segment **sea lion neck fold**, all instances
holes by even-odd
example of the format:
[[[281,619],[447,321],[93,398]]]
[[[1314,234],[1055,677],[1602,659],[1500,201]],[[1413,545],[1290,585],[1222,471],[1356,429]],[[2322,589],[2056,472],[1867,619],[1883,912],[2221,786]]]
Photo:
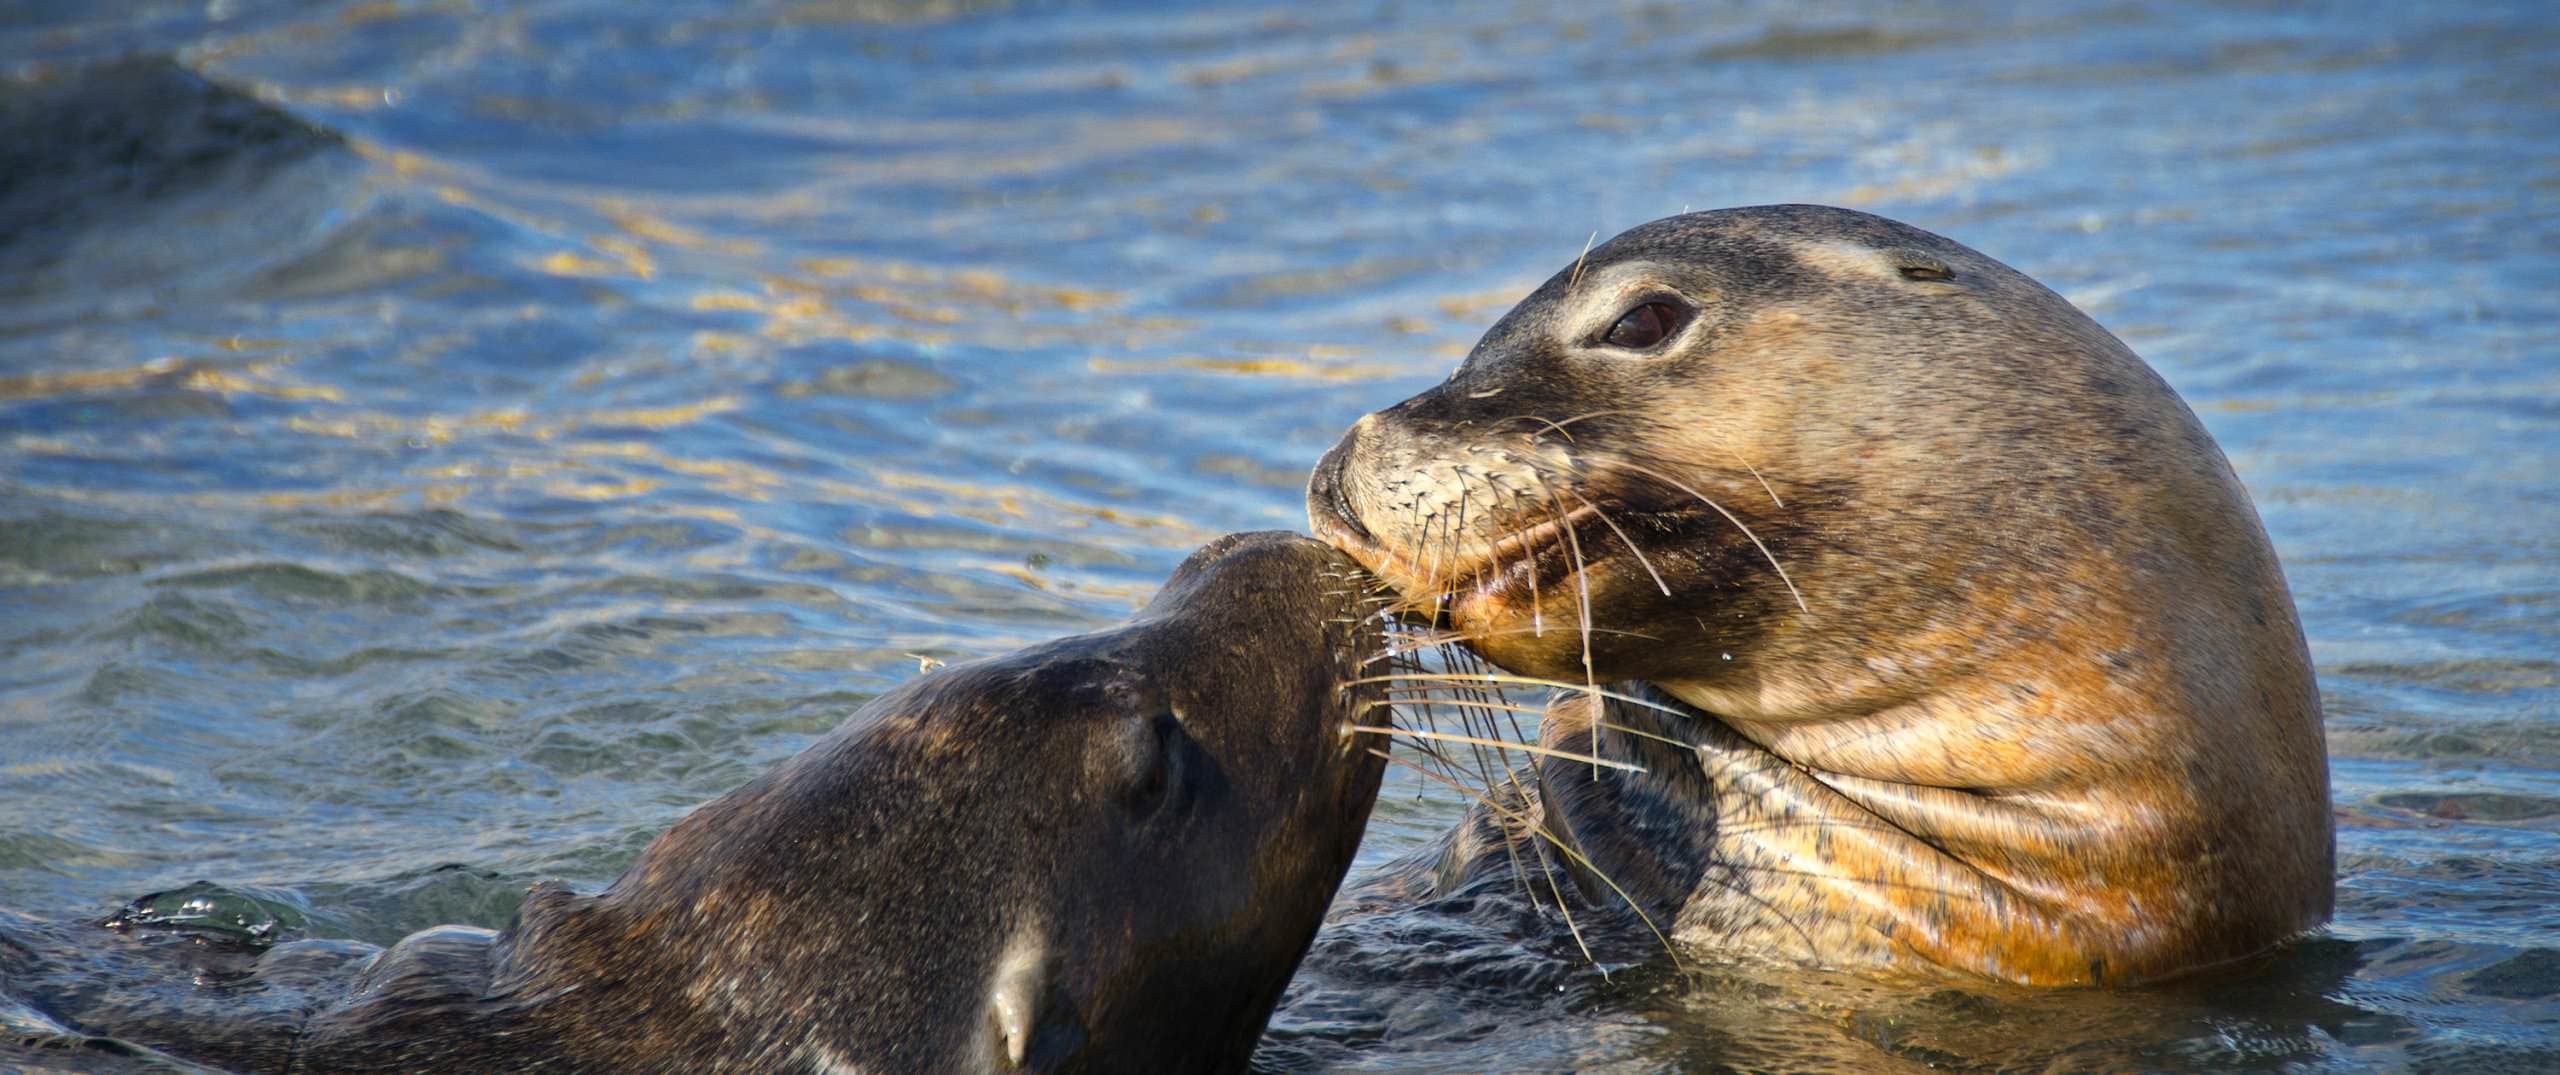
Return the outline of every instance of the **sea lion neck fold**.
[[[2064,300],[2007,266],[1939,235],[1846,209],[1777,206],[1682,215],[1638,227],[1592,250],[1502,317],[1447,382],[1361,420],[1319,464],[1308,489],[1312,526],[1407,594],[1430,598],[1477,650],[1513,671],[1579,685],[1641,681],[1702,716],[1677,726],[1709,780],[1721,874],[1685,900],[1682,935],[1698,944],[1760,946],[1819,961],[1953,967],[2027,981],[2095,981],[2162,974],[2259,949],[2326,918],[2332,854],[2317,693],[2284,579],[2242,487],[2194,415],[2139,357]],[[1593,714],[1567,707],[1549,736],[1589,735]]]

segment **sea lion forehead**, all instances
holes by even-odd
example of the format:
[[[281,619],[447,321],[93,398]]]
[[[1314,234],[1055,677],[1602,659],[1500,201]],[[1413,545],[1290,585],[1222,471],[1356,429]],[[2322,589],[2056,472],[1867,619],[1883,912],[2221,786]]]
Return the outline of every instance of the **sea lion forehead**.
[[[2012,271],[1953,240],[1885,218],[1832,207],[1783,205],[1683,214],[1638,225],[1600,245],[1557,274],[1488,333],[1487,340],[1518,346],[1525,330],[1570,342],[1596,341],[1619,318],[1643,303],[1664,298],[1720,321],[1761,311],[1811,303],[1854,302],[1865,316],[1903,299],[1927,300],[1959,294],[1987,284],[1994,290],[2018,290],[2003,282]]]
[[[1939,235],[1899,221],[1846,208],[1804,204],[1781,204],[1711,210],[1666,217],[1629,230],[1624,237],[1657,238],[1686,244],[1706,244],[1749,237],[1782,243],[1816,240],[1855,243],[1879,250],[1910,245],[1959,248],[1959,244]]]
[[[1740,293],[1779,291],[1802,281],[1807,273],[1787,236],[1769,234],[1741,222],[1704,219],[1712,214],[1691,214],[1649,222],[1622,233],[1588,252],[1541,291],[1559,299],[1586,293],[1586,286],[1650,275],[1664,283]]]
[[[1261,595],[1318,577],[1321,573],[1355,569],[1357,564],[1330,546],[1303,535],[1279,531],[1260,531],[1226,535],[1198,549],[1179,566],[1141,613],[1141,618],[1185,606],[1197,605],[1205,593],[1220,593]]]
[[[1836,287],[1845,279],[1867,278],[1882,281],[1941,280],[1951,276],[1949,259],[1970,255],[1961,245],[1914,227],[1856,211],[1821,206],[1775,205],[1686,213],[1637,225],[1588,251],[1540,288],[1522,308],[1537,308],[1544,322],[1578,327],[1602,315],[1594,309],[1640,301],[1649,289],[1677,294],[1701,305],[1717,301],[1760,302]]]
[[[1968,260],[1980,256],[1953,240],[1904,223],[1853,210],[1814,205],[1774,205],[1684,213],[1633,227],[1593,249],[1566,277],[1585,276],[1620,262],[1650,262],[1711,271],[1737,285],[1754,282],[1776,284],[1808,277],[1822,277],[1853,255],[1864,265],[1896,270],[1906,261]]]

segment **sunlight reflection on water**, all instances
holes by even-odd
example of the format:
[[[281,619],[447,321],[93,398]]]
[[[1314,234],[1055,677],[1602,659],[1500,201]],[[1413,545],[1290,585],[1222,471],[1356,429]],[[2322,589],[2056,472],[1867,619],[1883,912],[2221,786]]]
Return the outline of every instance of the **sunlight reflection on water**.
[[[2560,28],[2529,5],[2381,12],[2083,3],[1993,15],[1952,3],[1806,15],[1776,5],[1419,11],[1371,3],[1008,11],[939,4],[709,4],[649,13],[564,0],[533,5],[139,4],[116,20],[68,5],[1,31],[0,353],[0,907],[67,916],[202,878],[303,894],[316,929],[378,941],[448,919],[498,925],[527,881],[605,882],[652,831],[794,749],[927,657],[957,660],[1112,621],[1138,605],[1189,548],[1226,530],[1301,526],[1304,470],[1351,419],[1437,380],[1499,312],[1586,241],[1680,209],[1795,200],[1856,204],[1949,234],[2044,279],[2124,337],[2192,400],[2249,484],[2284,557],[2328,694],[2343,871],[2337,931],[2248,983],[2144,995],[1840,996],[1777,1013],[1766,996],[1625,989],[1445,1052],[1390,1053],[1389,1067],[1551,1066],[1568,1056],[1663,1068],[1741,1057],[1812,1066],[1943,1061],[2157,1066],[2554,1063],[2547,907],[2560,900],[2560,265],[2553,256]],[[1381,803],[1368,862],[1446,826],[1457,804],[1403,781]]]

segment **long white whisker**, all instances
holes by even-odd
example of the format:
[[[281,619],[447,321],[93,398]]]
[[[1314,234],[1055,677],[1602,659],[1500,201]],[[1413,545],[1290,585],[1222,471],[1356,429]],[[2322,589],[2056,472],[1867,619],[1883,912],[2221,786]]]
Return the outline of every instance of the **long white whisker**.
[[[1645,767],[1632,763],[1600,758],[1596,756],[1503,739],[1397,727],[1355,724],[1351,726],[1353,731],[1453,742],[1592,764],[1635,773],[1649,772]]]
[[[1801,612],[1809,615],[1809,607],[1799,591],[1775,556],[1754,532],[1738,517],[1702,493],[1668,476],[1652,470],[1643,470],[1635,473],[1661,481],[1689,494],[1716,512],[1742,532],[1771,565],[1798,605]]]

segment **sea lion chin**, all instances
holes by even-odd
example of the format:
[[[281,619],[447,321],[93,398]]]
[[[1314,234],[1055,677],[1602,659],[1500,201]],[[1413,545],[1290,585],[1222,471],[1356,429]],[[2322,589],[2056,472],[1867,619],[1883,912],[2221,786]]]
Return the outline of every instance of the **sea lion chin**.
[[[2193,413],[2131,350],[2058,296],[2001,263],[1943,237],[1864,213],[1809,205],[1693,213],[1640,226],[1594,249],[1503,316],[1445,383],[1362,419],[1317,465],[1307,497],[1313,529],[1433,611],[1471,646],[1511,671],[1610,691],[1563,692],[1541,733],[1551,746],[1639,760],[1643,775],[1545,761],[1540,823],[1606,873],[1616,864],[1642,880],[1626,895],[1686,945],[1835,964],[1969,972],[2034,984],[2154,978],[2257,951],[2318,924],[2329,914],[2334,853],[2318,696],[2291,597],[2246,493]]]
[[[661,833],[612,887],[592,897],[538,885],[506,931],[451,927],[422,931],[365,960],[346,942],[296,941],[232,959],[217,993],[135,979],[100,990],[105,971],[151,962],[143,938],[117,938],[87,926],[56,944],[21,924],[0,933],[0,981],[63,1025],[68,1049],[99,1033],[242,1071],[1241,1071],[1358,848],[1385,764],[1379,741],[1352,728],[1387,723],[1372,661],[1385,646],[1374,608],[1375,581],[1330,547],[1297,535],[1232,535],[1199,550],[1128,624],[930,673],[878,698],[804,751]]]

